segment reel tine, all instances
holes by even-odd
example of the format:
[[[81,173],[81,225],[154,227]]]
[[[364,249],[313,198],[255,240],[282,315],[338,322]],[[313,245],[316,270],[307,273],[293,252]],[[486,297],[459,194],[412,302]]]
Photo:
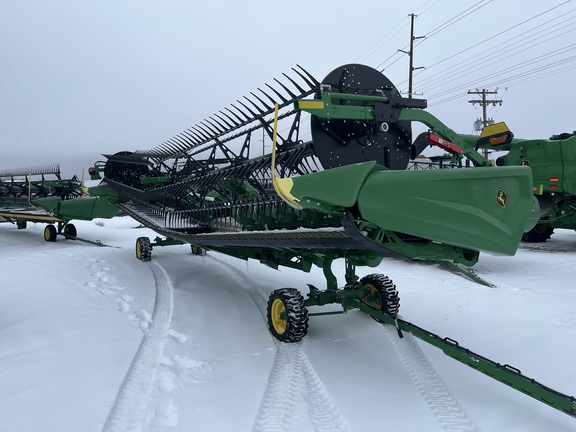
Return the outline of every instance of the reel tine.
[[[298,83],[285,73],[282,74],[298,89],[301,93],[305,93],[305,91]]]
[[[311,88],[312,89],[316,87],[321,83],[315,79],[310,73],[301,66],[297,64],[296,66],[301,69],[304,73],[309,79],[306,79],[299,71],[294,68],[292,68],[296,73],[302,77],[302,78]]]
[[[196,140],[198,142],[203,142],[203,138],[202,137],[198,135],[197,131],[193,131],[191,128],[187,129],[188,133],[192,135]]]
[[[241,110],[233,104],[230,105],[233,107],[241,114],[245,117],[245,120],[242,120],[242,123],[244,123],[248,120],[250,120],[253,118],[247,115]],[[249,109],[248,111],[250,111]]]
[[[265,85],[273,91],[282,101],[284,103],[288,102],[288,99],[287,99],[280,93],[274,88],[268,84],[266,83]]]
[[[218,135],[219,133],[219,131],[212,126],[214,125],[208,125],[203,122],[206,120],[204,120],[199,123],[199,124],[203,126],[210,132],[214,135]]]
[[[193,143],[186,137],[182,135],[182,133],[174,137],[174,140],[178,142],[178,147],[180,151],[184,151],[188,150]]]
[[[214,114],[215,118],[216,116],[220,121],[221,122],[217,122],[217,120],[211,117],[209,117],[227,130],[232,128],[235,127],[223,119],[218,114]],[[224,124],[224,126],[221,125]]]
[[[213,140],[217,134],[218,133],[213,133],[212,129],[202,122],[200,122],[197,126],[205,132],[208,133],[208,138],[211,140]]]
[[[267,109],[268,110],[272,110],[274,105],[274,103],[272,106],[268,106],[261,98],[254,93],[253,92],[249,92]]]
[[[193,142],[187,137],[180,133],[173,138],[184,146],[184,148],[188,148]]]
[[[274,80],[278,85],[265,83],[268,91],[262,87],[250,93],[253,97],[245,96],[229,106],[206,118],[194,126],[189,128],[175,137],[144,153],[148,155],[158,154],[158,160],[162,160],[163,155],[186,152],[204,144],[211,146],[218,144],[217,138],[226,135],[236,129],[262,118],[270,113],[277,102],[284,108],[295,99],[310,94],[320,83],[305,69],[298,64],[291,68],[293,77],[285,73],[282,74],[288,82],[284,83],[275,77]],[[236,135],[229,137],[234,140]]]
[[[197,136],[190,131],[189,130],[185,130],[181,133],[187,135],[192,142],[196,145],[202,142]]]
[[[197,126],[192,126],[192,130],[193,128],[203,139],[207,141],[211,139],[211,137],[205,133],[205,131]]]
[[[242,119],[235,113],[228,108],[226,106],[225,110],[229,111],[238,121],[239,122],[238,125],[239,126],[243,123],[244,123],[245,120]],[[232,106],[238,110],[238,108],[234,107],[233,103]]]
[[[174,150],[173,143],[172,145],[171,139],[165,140],[163,150],[166,152],[173,152]]]
[[[227,114],[221,110],[218,112],[220,113],[228,119],[236,127],[240,125],[240,123],[239,123],[233,119]]]
[[[241,101],[239,100],[236,101],[241,104],[252,116],[249,120],[253,120],[255,116],[256,118],[258,114],[253,111],[246,105]],[[245,97],[244,98],[249,101],[250,100]]]
[[[226,132],[226,128],[224,128],[216,122],[214,120],[212,117],[209,117],[209,119],[205,119],[206,122],[212,126],[217,130],[219,134]],[[211,120],[213,121],[210,121]],[[217,124],[214,124],[215,123]]]
[[[260,114],[264,114],[266,112],[264,111],[259,107],[251,100],[245,96],[244,95],[244,99],[245,99],[253,105],[260,113]]]
[[[164,157],[168,156],[173,153],[174,149],[172,147],[169,143],[165,143],[161,149],[161,153],[162,157]]]
[[[169,147],[169,141],[167,140],[157,147],[157,148],[165,152]]]
[[[276,101],[269,95],[262,90],[263,89],[258,88],[258,90],[262,93],[269,99],[272,104],[272,105],[276,104]]]
[[[164,146],[165,148],[165,143],[162,143],[153,149],[148,152],[149,153],[161,156],[163,157],[165,153]]]
[[[288,87],[278,80],[279,79],[274,78],[275,81],[290,95],[292,99],[296,99],[297,97],[297,95],[292,92]]]
[[[170,145],[169,147],[172,152],[172,154],[181,151],[180,147],[181,145],[181,144],[177,142],[178,141],[174,137],[167,141],[171,144]]]

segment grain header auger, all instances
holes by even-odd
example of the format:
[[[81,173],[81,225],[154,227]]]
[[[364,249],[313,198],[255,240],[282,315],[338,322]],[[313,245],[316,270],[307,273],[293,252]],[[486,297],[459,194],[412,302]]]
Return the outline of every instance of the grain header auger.
[[[106,198],[96,197],[85,197],[82,182],[76,175],[69,179],[62,179],[59,165],[46,165],[26,168],[0,170],[0,222],[10,222],[16,224],[18,229],[25,229],[28,222],[37,222],[46,223],[44,231],[44,240],[51,242],[55,241],[58,235],[99,245],[103,244],[78,237],[76,228],[70,220],[90,220],[97,217],[106,218],[112,217],[118,213],[118,208]]]
[[[269,296],[267,318],[271,334],[281,342],[299,342],[307,333],[309,316],[331,314],[336,312],[308,313],[308,307],[341,304],[343,313],[358,308],[378,321],[395,326],[400,336],[406,331],[435,346],[457,360],[570,415],[576,415],[576,399],[545,387],[509,365],[502,365],[463,348],[454,340],[440,337],[398,317],[399,295],[391,279],[379,273],[357,278],[356,266],[377,266],[384,257],[473,265],[480,251],[513,256],[524,232],[532,229],[539,216],[538,204],[532,193],[532,177],[529,167],[494,167],[476,151],[472,138],[456,134],[425,110],[426,101],[402,98],[392,83],[378,71],[363,65],[351,64],[334,69],[321,83],[300,66],[292,70],[298,76],[257,91],[151,150],[117,153],[92,167],[93,179],[104,173],[104,180],[91,193],[111,196],[122,210],[164,237],[136,239],[136,258],[148,262],[153,247],[188,242],[196,254],[210,249],[243,259],[255,259],[273,268],[285,266],[308,272],[313,264],[323,269],[326,280],[325,290],[311,285],[306,299],[296,288],[280,288]],[[478,169],[405,171],[408,164],[423,148],[411,139],[411,121],[424,123],[430,130],[424,145],[435,143],[451,153],[455,163],[466,156]],[[331,267],[334,259],[345,259],[345,284],[340,287]],[[267,135],[273,143],[270,153],[252,154],[263,147],[256,140]],[[311,139],[304,140],[303,115],[310,112]]]

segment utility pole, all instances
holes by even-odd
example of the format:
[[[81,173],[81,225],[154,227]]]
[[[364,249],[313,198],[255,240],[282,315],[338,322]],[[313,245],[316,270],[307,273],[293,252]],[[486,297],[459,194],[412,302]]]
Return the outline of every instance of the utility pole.
[[[499,93],[497,88],[495,91],[491,91],[484,89],[480,90],[476,89],[476,91],[468,91],[468,94],[472,94],[481,95],[483,99],[469,100],[469,103],[476,104],[480,104],[483,110],[482,127],[486,126],[493,123],[493,120],[487,118],[487,106],[490,104],[496,106],[496,104],[502,105],[503,101],[500,99],[487,99],[487,95]],[[488,149],[483,149],[483,156],[488,159]]]
[[[425,36],[421,36],[415,37],[414,34],[414,20],[416,16],[414,13],[408,15],[411,17],[411,31],[410,38],[409,51],[405,51],[400,49],[397,50],[404,53],[409,56],[409,75],[408,94],[408,98],[412,99],[413,89],[413,71],[417,69],[423,69],[423,67],[413,67],[413,44],[415,40],[425,38]]]

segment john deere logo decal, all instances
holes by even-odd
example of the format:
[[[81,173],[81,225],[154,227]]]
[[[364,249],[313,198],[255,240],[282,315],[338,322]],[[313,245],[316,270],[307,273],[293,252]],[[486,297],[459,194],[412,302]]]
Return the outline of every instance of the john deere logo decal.
[[[505,208],[507,204],[508,196],[506,192],[502,189],[498,189],[497,196],[496,200],[498,205],[503,208]]]

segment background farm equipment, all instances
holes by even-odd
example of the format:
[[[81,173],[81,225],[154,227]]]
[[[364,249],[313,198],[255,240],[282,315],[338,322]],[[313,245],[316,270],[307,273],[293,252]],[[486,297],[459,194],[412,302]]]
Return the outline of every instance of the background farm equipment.
[[[28,222],[41,222],[47,224],[44,230],[44,239],[51,242],[56,240],[58,233],[68,238],[89,241],[77,237],[77,230],[70,220],[90,220],[97,217],[106,218],[112,217],[118,213],[118,208],[110,202],[108,198],[92,197],[84,196],[82,181],[75,176],[71,179],[61,179],[59,165],[44,166],[0,171],[0,221],[15,223],[19,229],[25,229]]]
[[[273,290],[268,302],[268,325],[273,336],[283,342],[298,342],[307,334],[309,307],[339,303],[343,310],[360,309],[378,321],[396,326],[400,336],[404,330],[439,348],[452,357],[569,414],[576,414],[575,400],[522,375],[518,369],[500,365],[460,347],[454,340],[441,338],[398,318],[399,296],[394,283],[385,275],[356,276],[356,266],[376,266],[386,257],[440,263],[468,267],[475,264],[481,251],[503,255],[514,255],[523,234],[533,228],[540,214],[537,200],[532,195],[532,171],[526,166],[494,167],[476,151],[476,138],[457,134],[425,110],[426,101],[403,98],[391,82],[379,72],[366,66],[352,64],[335,69],[321,83],[300,67],[294,68],[295,78],[285,75],[288,83],[276,80],[278,89],[270,85],[237,102],[153,149],[105,155],[108,161],[96,163],[91,171],[94,179],[104,174],[98,195],[110,197],[126,213],[163,236],[152,242],[144,236],[136,240],[136,256],[143,261],[151,260],[152,247],[178,242],[191,244],[197,253],[208,248],[243,259],[255,259],[271,267],[286,266],[308,272],[313,264],[324,270],[326,288],[311,286],[306,298],[295,287]],[[432,143],[450,152],[453,165],[469,159],[476,169],[406,171],[411,159]],[[273,142],[271,152],[254,155],[253,141],[264,134]],[[421,122],[430,129],[422,141],[412,140],[411,122]],[[345,284],[339,284],[331,265],[337,259],[345,260]],[[309,112],[311,139],[304,140],[303,115]]]
[[[12,169],[0,170],[0,207],[4,208],[8,207],[20,207],[28,205],[32,199],[56,196],[60,199],[68,199],[78,197],[82,195],[81,182],[76,176],[70,179],[62,179],[59,165],[36,166],[35,167]]]
[[[539,202],[541,214],[538,222],[535,227],[523,235],[523,240],[529,242],[543,242],[550,238],[555,228],[576,229],[576,132],[571,134],[567,133],[552,136],[549,140],[541,139],[515,139],[503,122],[489,127],[486,137],[481,136],[480,148],[486,148],[497,151],[506,151],[505,155],[498,157],[495,162],[497,166],[528,166],[532,169],[533,181],[533,191]]]

